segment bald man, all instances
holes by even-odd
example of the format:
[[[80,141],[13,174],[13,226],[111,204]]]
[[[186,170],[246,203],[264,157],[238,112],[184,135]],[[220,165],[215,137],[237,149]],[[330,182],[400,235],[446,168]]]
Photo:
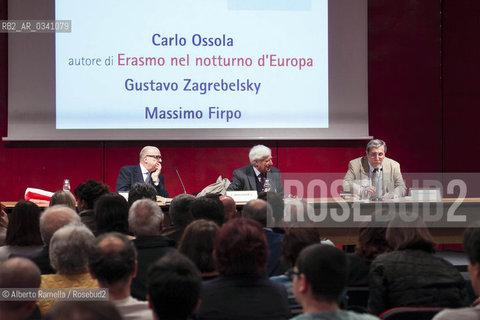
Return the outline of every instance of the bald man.
[[[116,191],[119,192],[129,192],[132,187],[135,183],[145,183],[153,185],[157,192],[157,194],[168,199],[169,195],[165,187],[164,177],[161,173],[162,165],[162,158],[159,148],[152,146],[145,146],[141,151],[139,157],[139,165],[126,166],[122,167],[117,178]]]

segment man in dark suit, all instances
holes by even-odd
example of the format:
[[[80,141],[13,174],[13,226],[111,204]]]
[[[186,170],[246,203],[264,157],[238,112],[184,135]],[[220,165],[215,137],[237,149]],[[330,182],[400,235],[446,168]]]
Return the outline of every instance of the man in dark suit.
[[[251,165],[236,169],[233,173],[233,177],[231,183],[227,189],[229,191],[256,190],[259,192],[266,191],[274,191],[281,194],[283,197],[284,193],[280,170],[274,167],[272,160],[271,149],[262,145],[257,145],[250,150],[249,157]],[[265,181],[268,179],[270,183],[270,190],[266,190],[265,185]]]
[[[138,165],[121,167],[117,180],[116,191],[119,192],[128,192],[135,183],[145,183],[152,184],[157,191],[157,194],[168,199],[169,195],[165,187],[164,176],[160,174],[162,167],[162,157],[159,149],[153,146],[145,146],[140,153],[140,162]]]

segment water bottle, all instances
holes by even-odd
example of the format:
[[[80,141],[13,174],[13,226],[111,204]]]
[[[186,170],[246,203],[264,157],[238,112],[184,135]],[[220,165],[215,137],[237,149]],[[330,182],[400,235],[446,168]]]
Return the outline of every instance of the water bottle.
[[[71,188],[69,179],[64,179],[63,187],[63,191],[68,191],[69,193]]]
[[[267,192],[271,191],[271,184],[269,179],[265,179],[264,186],[264,191]]]

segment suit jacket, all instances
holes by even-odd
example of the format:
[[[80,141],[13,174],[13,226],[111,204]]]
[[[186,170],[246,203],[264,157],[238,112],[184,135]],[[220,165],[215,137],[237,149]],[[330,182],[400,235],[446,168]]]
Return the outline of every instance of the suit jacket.
[[[132,166],[126,166],[122,167],[119,173],[117,180],[116,191],[119,192],[128,192],[135,183],[144,183],[144,178],[141,170],[140,165],[134,165]],[[169,195],[165,187],[164,180],[164,176],[160,174],[159,177],[159,182],[157,186],[152,183],[152,185],[157,189],[157,194],[168,199]]]
[[[231,183],[227,189],[227,191],[238,191],[253,190],[257,190],[256,185],[256,179],[258,179],[256,175],[252,165],[250,165],[235,170],[233,173],[233,177]],[[272,191],[279,193],[283,196],[284,192],[280,170],[274,167],[271,167],[271,172],[267,173],[267,177],[270,181],[272,186]]]
[[[344,178],[343,187],[344,192],[349,193],[358,194],[363,180],[369,180],[370,169],[369,168],[368,158],[366,156],[357,158],[349,162],[348,170]],[[388,193],[393,193],[401,197],[405,196],[406,192],[406,187],[401,172],[399,163],[391,159],[385,157],[382,164],[383,190],[383,194]]]

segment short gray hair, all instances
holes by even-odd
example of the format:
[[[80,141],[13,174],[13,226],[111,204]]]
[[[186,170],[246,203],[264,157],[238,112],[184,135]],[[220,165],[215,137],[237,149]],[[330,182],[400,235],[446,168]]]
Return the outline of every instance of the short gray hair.
[[[128,219],[130,230],[137,236],[148,236],[157,234],[160,230],[161,225],[163,222],[164,216],[158,204],[149,199],[142,199],[135,201],[129,211]]]
[[[384,153],[388,152],[387,151],[387,147],[386,144],[383,140],[377,139],[373,139],[369,141],[366,147],[366,152],[369,153],[371,147],[372,148],[378,148],[382,146],[384,146]]]
[[[151,149],[158,149],[157,147],[153,146],[145,146],[145,148],[144,146],[140,152],[139,157],[140,162],[148,153],[149,153]]]
[[[64,205],[55,205],[48,208],[44,211],[40,217],[40,231],[42,239],[45,245],[48,246],[53,235],[56,231],[62,227],[71,223],[80,223],[80,218],[74,210]]]
[[[51,240],[49,254],[51,266],[60,274],[71,275],[85,273],[88,271],[88,259],[94,243],[95,237],[88,227],[81,224],[79,225],[71,224],[61,228],[55,232]]]
[[[263,145],[257,145],[253,147],[252,147],[249,153],[249,159],[251,164],[253,164],[255,160],[260,160],[266,157],[271,156],[271,149]]]

